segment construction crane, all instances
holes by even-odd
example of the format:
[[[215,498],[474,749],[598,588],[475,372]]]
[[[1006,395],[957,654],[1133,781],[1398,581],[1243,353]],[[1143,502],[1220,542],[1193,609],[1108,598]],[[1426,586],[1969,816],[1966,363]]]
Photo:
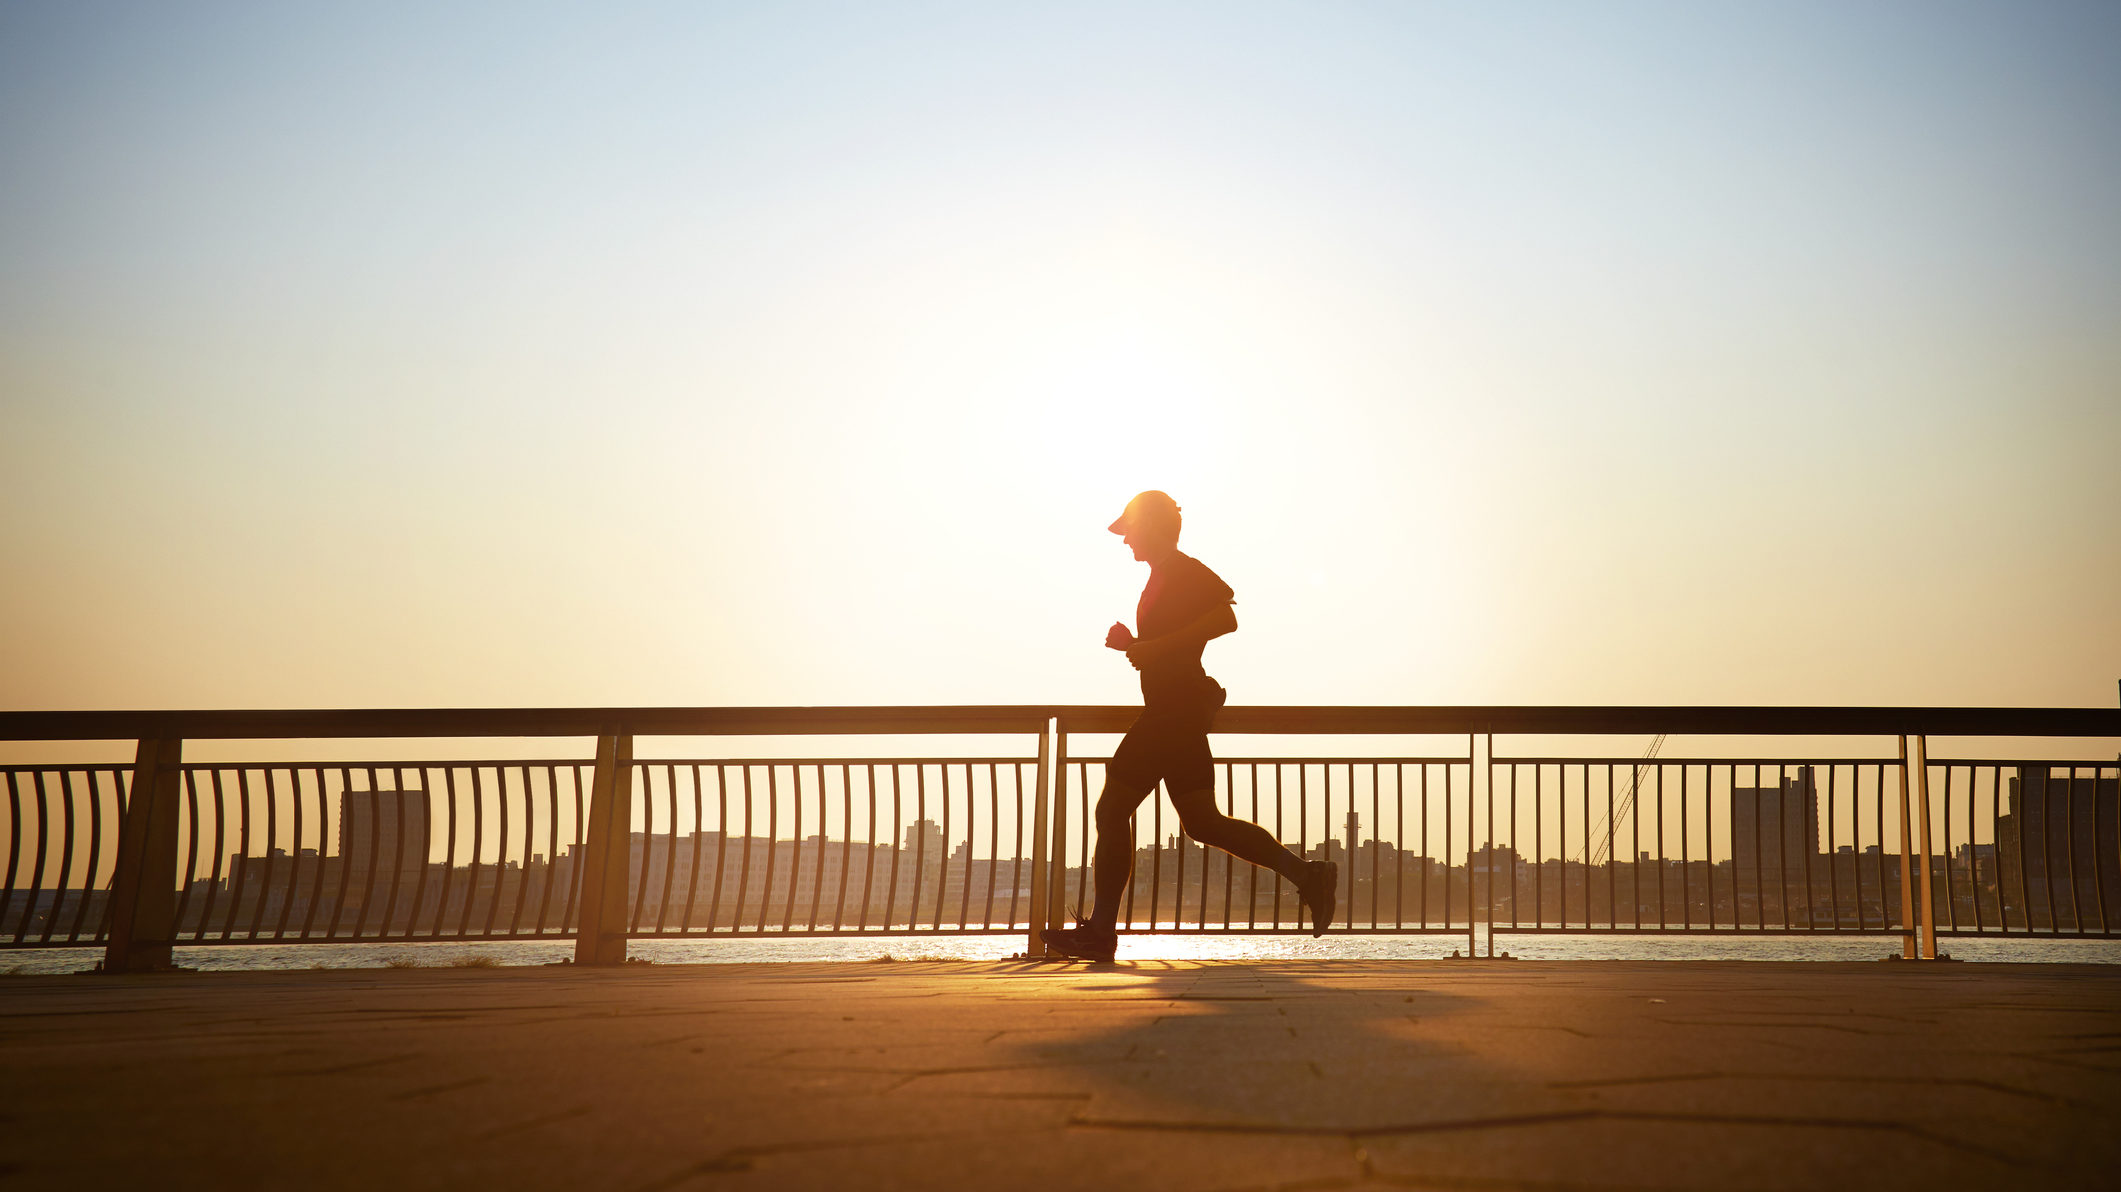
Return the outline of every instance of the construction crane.
[[[1654,739],[1640,761],[1632,769],[1632,776],[1626,792],[1613,815],[1612,823],[1615,827],[1632,812],[1643,776],[1659,753],[1667,738],[1667,734],[1659,733]],[[1587,834],[1584,853],[1579,854],[1579,862],[1588,856],[1590,866],[1604,864],[1608,859],[1613,833],[1604,831],[1606,824],[1602,821],[1599,827]]]

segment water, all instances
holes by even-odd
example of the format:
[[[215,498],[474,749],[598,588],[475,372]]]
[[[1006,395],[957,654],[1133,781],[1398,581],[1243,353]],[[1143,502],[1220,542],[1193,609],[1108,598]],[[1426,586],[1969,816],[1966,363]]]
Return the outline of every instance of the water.
[[[533,941],[224,945],[175,949],[178,965],[201,971],[371,969],[389,966],[450,967],[479,957],[504,966],[552,965],[572,958],[571,940]],[[1008,959],[1023,950],[1023,935],[1001,936],[819,937],[632,941],[629,956],[663,964]],[[1527,960],[1653,960],[1874,961],[1900,952],[1894,937],[1816,938],[1510,936],[1497,935],[1494,950]],[[1189,934],[1123,936],[1122,960],[1176,959],[1273,961],[1295,959],[1436,960],[1466,949],[1465,936],[1264,936]],[[2121,964],[2121,940],[1961,939],[1940,939],[1940,950],[1963,961]],[[101,948],[16,949],[0,957],[0,974],[63,974],[91,970],[102,956]]]

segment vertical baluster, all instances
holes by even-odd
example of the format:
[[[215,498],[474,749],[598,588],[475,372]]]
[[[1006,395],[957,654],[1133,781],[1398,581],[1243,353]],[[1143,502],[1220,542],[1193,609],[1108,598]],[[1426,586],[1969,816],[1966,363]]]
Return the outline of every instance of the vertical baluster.
[[[987,876],[985,905],[983,911],[982,928],[991,930],[995,885],[999,870],[999,797],[998,772],[995,763],[989,762],[986,767],[990,799],[990,856]],[[1020,775],[1020,762],[1014,768],[1018,768]]]
[[[1977,934],[1985,931],[1985,916],[1982,904],[1983,887],[1980,873],[1979,854],[1975,839],[1977,819],[1976,792],[1977,772],[1974,766],[1965,767],[1968,776],[1966,800],[1967,806],[1966,818],[1968,837],[1968,881],[1972,903],[1972,913]],[[1995,824],[1991,821],[1991,855],[1997,852]],[[1947,790],[1951,782],[1950,770],[1958,767],[1947,767]]]
[[[665,860],[663,882],[654,929],[659,934],[665,931],[669,918],[669,907],[674,884],[677,838],[678,806],[676,768],[674,763],[666,762],[664,767],[665,779],[665,792],[669,806],[667,844],[665,848]],[[653,792],[646,780],[652,767],[643,765],[644,800],[653,801]],[[653,845],[653,836],[644,840],[643,865],[645,869],[649,850]]]
[[[1256,931],[1260,880],[1260,867],[1255,866],[1251,868],[1248,901],[1248,928]],[[1256,823],[1261,821],[1259,801],[1258,763],[1248,763],[1248,785],[1251,797],[1251,819]],[[1277,842],[1279,842],[1279,814],[1277,805]]]
[[[1428,784],[1429,764],[1425,760],[1418,765],[1420,813],[1418,819],[1421,844],[1421,880],[1419,896],[1419,912],[1420,924],[1424,929],[1429,925],[1428,902],[1431,867],[1431,853],[1429,845],[1430,812],[1428,794]],[[1402,861],[1401,875],[1404,882],[1405,868]],[[1446,833],[1448,833],[1448,808],[1446,814]],[[1448,782],[1448,768],[1446,764],[1446,776]],[[1444,926],[1448,929],[1449,925],[1447,920]]]
[[[1612,788],[1616,782],[1611,761],[1606,764],[1606,930],[1613,931],[1620,929],[1620,849],[1614,836],[1620,827],[1620,822],[1616,818],[1618,804]],[[1731,906],[1737,906],[1737,887],[1731,887]],[[1738,869],[1733,864],[1733,872]]]
[[[560,922],[564,933],[568,924],[575,924],[578,936],[580,924],[576,913],[585,877],[588,817],[584,795],[593,797],[593,773],[590,789],[585,792],[584,764],[578,761],[570,764],[574,812],[567,891]]]
[[[74,922],[69,933],[70,940],[79,940],[88,907],[95,899],[100,858],[102,830],[102,808],[101,785],[96,781],[97,769],[84,770],[90,837],[84,876]],[[104,934],[99,928],[91,938],[100,939]]]
[[[226,806],[221,770],[217,767],[210,770],[214,815],[212,857],[207,893],[198,938],[203,941],[212,928],[218,895],[224,882],[222,866],[225,853]],[[228,939],[227,917],[224,909],[222,920],[222,939]]]
[[[767,929],[771,915],[771,901],[778,856],[778,800],[777,767],[769,763],[764,766],[767,779],[767,809],[768,831],[764,846],[765,866],[762,890],[760,894],[757,931],[762,933]]]
[[[803,785],[801,764],[790,765],[791,778],[794,788],[792,796],[793,820],[793,840],[788,878],[788,889],[785,901],[782,928],[784,934],[792,928],[794,906],[800,883],[803,836]]]
[[[461,933],[461,924],[456,932],[450,931],[448,925],[450,898],[452,892],[458,833],[458,794],[455,784],[456,765],[445,765],[439,768],[443,780],[444,792],[445,842],[437,899],[430,921],[429,936],[437,939]]]
[[[1713,883],[1714,871],[1714,763],[1704,763],[1701,791],[1704,809],[1702,818],[1704,830],[1703,865],[1704,883],[1704,904],[1708,930],[1714,931],[1716,926]],[[1682,809],[1685,801],[1686,769],[1682,766]],[[1691,876],[1686,884],[1691,908]]]
[[[1824,820],[1826,866],[1830,889],[1830,902],[1833,919],[1831,929],[1837,932],[1842,929],[1842,908],[1839,900],[1838,861],[1834,835],[1835,813],[1834,787],[1836,766],[1830,763],[1826,767],[1826,784]]]
[[[2081,933],[2085,930],[2081,902],[2081,888],[2077,877],[2076,858],[2076,828],[2075,809],[2079,767],[2069,766],[2065,782],[2065,815],[2063,819],[2061,835],[2065,859],[2065,870],[2072,912],[2072,933]],[[2047,853],[2051,860],[2054,851],[2050,848]]]
[[[268,766],[261,769],[261,779],[264,785],[263,801],[266,815],[266,856],[263,886],[251,935],[255,939],[263,930],[263,919],[271,894],[275,888],[276,866],[273,859],[278,840],[277,785],[274,778],[275,768]],[[291,894],[291,879],[282,896],[283,909]],[[274,938],[279,938],[276,930]]]
[[[1682,930],[1691,930],[1692,897],[1688,802],[1690,766],[1683,764],[1679,768],[1679,839],[1682,865],[1680,873],[1679,891],[1682,904]]]
[[[2099,934],[2113,935],[2105,892],[2104,877],[2107,866],[2101,863],[2103,859],[2098,846],[2100,839],[2098,810],[2101,804],[2098,794],[2101,768],[2095,765],[2090,767],[2089,779],[2092,799],[2091,830],[2086,841],[2094,877],[2094,892],[2100,920]],[[2121,815],[2121,800],[2107,804],[2115,807],[2117,815]],[[2121,773],[2117,773],[2117,787],[2121,787]],[[2116,823],[2117,833],[2121,833],[2121,823]]]
[[[414,766],[413,771],[419,776],[421,785],[416,791],[407,791],[404,768],[393,768],[401,810],[397,836],[397,868],[393,875],[393,899],[408,865],[412,866],[414,878],[411,903],[407,909],[405,932],[407,939],[415,935],[419,910],[424,901],[432,847],[432,802],[429,789],[429,769],[424,766]],[[410,846],[411,857],[407,857],[408,848],[406,822],[403,812],[408,794],[419,799],[417,821],[418,841]]]
[[[1532,765],[1534,784],[1532,807],[1534,838],[1534,849],[1530,864],[1534,898],[1534,928],[1544,925],[1542,864],[1543,848],[1543,781],[1544,765],[1535,761]]]
[[[950,767],[937,765],[935,776],[942,779],[942,795],[937,795],[942,801],[942,838],[936,848],[942,848],[942,857],[935,857],[935,912],[929,916],[929,930],[942,932],[942,897],[950,885]],[[918,783],[927,783],[927,766],[916,769]],[[922,865],[920,874],[927,875],[927,865]],[[923,830],[923,843],[927,836]]]
[[[534,933],[541,938],[549,933],[548,919],[560,852],[559,824],[560,798],[557,763],[547,763],[543,768],[546,795],[544,803],[547,814],[547,848],[544,865],[539,874],[539,902]]]
[[[507,870],[506,846],[508,838],[508,775],[505,765],[497,763],[493,766],[497,831],[494,835],[495,851],[492,888],[487,901],[487,913],[483,934],[489,936],[493,935],[506,882]],[[621,774],[619,778],[622,782],[627,775]]]
[[[1943,842],[1941,858],[1944,881],[1944,901],[1949,929],[1955,933],[1958,931],[1956,888],[1951,860],[1952,848],[1952,810],[1953,767],[1946,765],[1944,776],[1944,787],[1941,799]],[[1969,819],[1969,846],[1967,851],[1970,867],[1973,861],[1971,820]]]
[[[969,912],[969,897],[972,884],[974,841],[976,837],[976,805],[972,764],[964,763],[965,831],[965,864],[962,876],[959,914],[957,925],[960,931],[964,930]],[[947,819],[948,784],[947,777],[948,767],[944,765],[946,812]],[[944,847],[949,847],[947,834]]]
[[[56,771],[59,783],[59,801],[61,809],[62,833],[58,873],[50,912],[46,918],[43,935],[44,942],[50,942],[64,916],[64,900],[72,875],[76,815],[73,804],[71,770],[62,768]]]
[[[15,768],[7,768],[5,772],[9,795],[11,831],[8,838],[8,855],[5,885],[0,888],[0,925],[5,925],[7,912],[12,909],[17,889],[16,881],[19,870],[24,819],[18,773]],[[31,888],[28,902],[19,921],[15,941],[18,945],[22,939],[21,926],[26,924],[34,904],[34,887]]]
[[[839,852],[839,881],[832,927],[833,932],[845,931],[844,913],[847,887],[853,858],[851,765],[843,762],[840,767],[842,798],[842,840]]]
[[[310,891],[305,907],[300,937],[307,940],[313,931],[316,915],[323,896],[324,871],[329,827],[325,771],[321,765],[312,769],[317,805],[317,845],[313,855],[316,861],[311,867]],[[299,774],[290,770],[295,779],[297,805],[298,811],[300,805]],[[301,841],[299,824],[297,830],[297,845]]]
[[[1816,891],[1812,871],[1812,858],[1818,847],[1818,830],[1816,822],[1817,793],[1816,789],[1815,766],[1806,766],[1801,771],[1803,786],[1798,807],[1799,829],[1804,885],[1806,931],[1816,930],[1814,910]]]
[[[653,859],[653,843],[655,836],[653,770],[649,763],[635,762],[626,767],[621,775],[623,788],[627,793],[628,813],[613,822],[614,835],[626,835],[629,862],[632,854],[631,841],[630,787],[635,769],[639,768],[643,793],[643,830],[641,856],[638,866],[629,865],[631,914],[628,918],[628,934],[637,934],[644,930],[643,921]]]
[[[696,904],[698,879],[701,868],[701,853],[704,831],[703,796],[699,763],[693,761],[689,766],[694,812],[691,856],[689,861],[687,889],[679,931],[684,934],[690,933],[693,914]]]
[[[819,807],[817,856],[813,866],[813,881],[807,930],[816,931],[818,910],[822,901],[822,885],[826,859],[830,845],[826,804],[826,790],[825,767],[821,762],[815,766],[816,785]]]
[[[864,931],[870,926],[870,911],[874,887],[874,871],[878,845],[876,829],[877,821],[877,795],[874,763],[864,763],[865,785],[868,807],[868,828],[860,927]],[[888,929],[888,904],[885,922],[881,925]]]
[[[1150,886],[1150,928],[1153,932],[1157,926],[1158,896],[1160,892],[1160,866],[1163,843],[1161,828],[1161,814],[1162,800],[1157,792],[1152,792],[1149,804],[1152,809],[1152,848]],[[1128,920],[1130,927],[1133,922],[1133,901],[1131,896],[1128,902]],[[1140,877],[1138,865],[1129,889],[1131,894]],[[1138,832],[1133,838],[1138,852],[1139,837]]]
[[[1907,912],[1905,907],[1894,902],[1894,889],[1886,880],[1885,869],[1888,854],[1892,852],[1889,838],[1884,827],[1884,815],[1888,808],[1887,785],[1884,776],[1884,766],[1878,766],[1874,775],[1877,786],[1876,811],[1876,827],[1878,836],[1879,858],[1876,868],[1881,894],[1881,908],[1891,908],[1892,913],[1885,915],[1881,925],[1891,930]]]
[[[891,930],[895,922],[893,914],[900,876],[900,859],[902,851],[899,834],[899,826],[903,821],[902,790],[899,775],[900,766],[893,762],[889,767],[892,788],[893,814],[892,820],[893,836],[890,846],[890,863],[883,922],[882,926],[887,931]],[[912,916],[909,910],[909,931]]]
[[[1297,782],[1297,806],[1296,821],[1298,839],[1297,853],[1308,861],[1308,766],[1301,762],[1295,762],[1294,769]],[[1304,926],[1300,892],[1293,884],[1283,888],[1278,885],[1278,893],[1296,903],[1292,916],[1292,925],[1300,929]]]
[[[1786,763],[1777,763],[1778,790],[1776,821],[1776,871],[1778,879],[1778,898],[1783,931],[1791,929],[1788,881],[1790,862],[1788,854],[1791,836],[1789,820],[1791,812],[1790,780]]]
[[[41,939],[43,943],[50,943],[63,916],[64,900],[72,867],[74,822],[69,771],[61,768],[54,771],[59,783],[59,816],[62,826],[60,847],[58,851],[58,871],[49,911],[44,917]],[[33,900],[42,889],[41,880],[39,886],[33,889]],[[40,806],[40,820],[44,809]]]
[[[1584,877],[1584,931],[1591,931],[1591,764],[1585,760],[1576,779],[1582,792],[1582,824],[1584,828],[1584,847],[1582,851],[1582,873]],[[1567,864],[1560,868],[1563,880],[1567,880]]]
[[[732,921],[732,931],[741,931],[743,926],[743,911],[750,894],[749,878],[755,846],[753,835],[754,810],[752,775],[753,765],[747,762],[741,766],[744,819],[744,845],[739,864],[739,875]],[[764,916],[760,914],[760,925],[762,929]]]
[[[231,862],[230,885],[230,902],[222,933],[223,940],[229,940],[243,916],[244,895],[250,891],[254,855],[252,847],[252,803],[248,780],[248,770],[240,767],[235,770],[239,821],[237,836],[241,859],[240,863]]]
[[[371,837],[368,878],[364,885],[361,923],[365,927],[368,921],[368,911],[373,907],[379,884],[387,883],[383,910],[374,932],[378,936],[387,936],[396,899],[398,871],[406,826],[402,784],[395,779],[392,792],[393,828],[389,843],[392,850],[391,865],[385,869],[381,851],[384,845],[381,829],[382,803],[378,767],[369,767],[367,771],[370,783],[371,799],[370,825]]]
[[[718,805],[715,883],[710,905],[709,929],[712,933],[720,928],[719,909],[723,886],[726,879],[726,855],[729,821],[727,803],[727,763],[717,763],[714,768],[717,776],[717,791]],[[732,933],[740,927],[740,921],[733,917],[731,925]],[[738,894],[741,900],[741,883]]]
[[[1863,900],[1864,892],[1863,869],[1861,862],[1863,851],[1861,825],[1862,795],[1861,766],[1853,763],[1850,767],[1850,804],[1852,827],[1852,868],[1859,934],[1867,930],[1868,918]],[[1884,907],[1885,897],[1881,886],[1881,913]]]
[[[1371,848],[1372,867],[1372,885],[1369,927],[1374,931],[1378,928],[1379,899],[1383,882],[1381,868],[1382,854],[1381,829],[1383,825],[1381,807],[1380,762],[1368,762],[1371,781],[1373,806]],[[1353,766],[1351,762],[1351,799]],[[1400,842],[1395,840],[1395,851]]]
[[[1013,806],[1014,839],[1011,886],[1007,926],[1013,930],[1018,923],[1019,897],[1023,887],[1022,867],[1025,859],[1026,809],[1023,785],[1025,763],[1019,762],[1012,765],[1015,800]],[[1046,744],[1042,730],[1040,743],[1042,750]]]
[[[1403,889],[1406,875],[1405,854],[1407,839],[1404,829],[1404,761],[1395,761],[1395,805],[1394,864],[1393,885],[1394,891],[1395,929],[1404,929],[1404,908]]]
[[[1455,765],[1447,760],[1442,766],[1444,783],[1443,846],[1443,892],[1442,925],[1447,932],[1452,929],[1454,851],[1453,846],[1455,815],[1452,777]],[[1471,916],[1470,886],[1471,876],[1469,867],[1468,872],[1469,892],[1468,907],[1469,921]],[[1428,887],[1426,866],[1428,862],[1425,855],[1424,897]],[[1469,804],[1470,800],[1470,756],[1469,752]]]
[[[1090,784],[1087,761],[1079,764],[1080,780],[1078,784],[1078,822],[1081,826],[1078,835],[1078,857],[1076,901],[1079,907],[1089,907],[1094,903],[1088,888],[1093,873],[1092,830],[1094,822],[1091,806]]]

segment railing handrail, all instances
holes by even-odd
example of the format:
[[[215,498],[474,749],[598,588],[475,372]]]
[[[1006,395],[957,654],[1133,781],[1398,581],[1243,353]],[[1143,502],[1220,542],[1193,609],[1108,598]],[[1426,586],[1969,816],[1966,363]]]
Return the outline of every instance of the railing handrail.
[[[1067,733],[1123,733],[1140,711],[1137,705],[912,705],[876,706],[0,711],[0,740],[26,741],[178,739],[200,740],[361,738],[662,736],[1008,734],[1041,732],[1050,720]],[[1394,735],[1486,734],[1911,735],[2015,737],[2121,737],[2121,708],[1681,706],[1253,706],[1224,707],[1214,723],[1218,734]]]

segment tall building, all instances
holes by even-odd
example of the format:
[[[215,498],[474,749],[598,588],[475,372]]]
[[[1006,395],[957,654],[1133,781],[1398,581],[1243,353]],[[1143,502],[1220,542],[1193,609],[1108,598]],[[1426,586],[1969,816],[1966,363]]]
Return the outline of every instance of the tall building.
[[[1818,795],[1812,766],[1802,766],[1792,775],[1786,775],[1779,786],[1731,787],[1729,808],[1734,865],[1741,885],[1749,884],[1757,872],[1763,882],[1783,882],[1790,878],[1802,879],[1808,868],[1823,875]]]
[[[2013,926],[2030,925],[2067,931],[2104,931],[2121,922],[2121,848],[2117,848],[2117,779],[2102,776],[2097,768],[2081,774],[2076,768],[2022,765],[2008,787],[2009,811],[1997,817],[1996,850],[2002,885],[2001,897]]]
[[[945,843],[942,828],[935,821],[924,818],[907,827],[904,834],[904,849],[908,861],[917,855],[921,857],[924,868],[940,868],[945,855]]]
[[[395,882],[400,913],[409,913],[419,875],[426,864],[431,832],[431,807],[426,789],[360,790],[348,789],[341,792],[338,825],[339,861],[345,868],[346,904],[351,907],[375,905],[379,913]]]

